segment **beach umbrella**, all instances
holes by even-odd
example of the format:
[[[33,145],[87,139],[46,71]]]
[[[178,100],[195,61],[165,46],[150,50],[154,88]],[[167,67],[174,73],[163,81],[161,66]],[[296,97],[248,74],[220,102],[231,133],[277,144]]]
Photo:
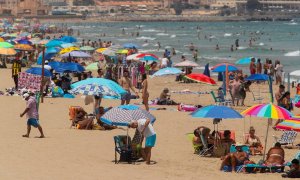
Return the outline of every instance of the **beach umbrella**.
[[[15,55],[17,52],[12,48],[0,48],[0,55],[4,55],[9,56]]]
[[[236,119],[243,118],[243,117],[240,113],[233,109],[229,107],[225,106],[224,106],[211,105],[207,106],[200,108],[197,110],[191,113],[190,115],[195,118],[208,118],[229,119]]]
[[[138,49],[140,46],[136,44],[132,43],[125,43],[124,45],[123,43],[123,48],[131,49],[134,48]]]
[[[5,42],[5,40],[4,39],[0,37],[0,42]]]
[[[27,44],[18,44],[14,46],[14,49],[22,51],[33,51],[34,49],[31,45]]]
[[[26,39],[22,39],[17,41],[19,44],[23,44],[32,45],[32,42]]]
[[[203,74],[197,73],[194,73],[184,76],[186,78],[193,81],[206,84],[211,85],[216,85],[216,82],[211,78]]]
[[[128,50],[126,49],[121,49],[117,51],[116,54],[128,54]]]
[[[120,105],[122,106],[115,107],[111,109],[103,115],[100,119],[100,120],[106,124],[110,125],[119,126],[128,126],[132,120],[147,119],[148,119],[153,123],[155,122],[156,118],[151,114],[147,111],[138,107],[139,106],[131,105]]]
[[[186,61],[181,62],[174,65],[176,67],[196,67],[200,66],[196,63],[195,62],[186,60]]]
[[[104,53],[102,52],[106,50],[109,48],[98,48],[96,51],[96,52],[100,53]]]
[[[62,47],[60,46],[64,43],[62,41],[56,40],[50,40],[52,41],[48,41],[45,45],[47,48],[50,47]]]
[[[73,51],[77,51],[81,50],[77,47],[67,47],[69,48],[65,48],[61,50],[60,50],[59,54],[63,54],[68,53]]]
[[[300,119],[296,119],[292,118],[293,119],[289,119],[285,120],[277,125],[276,124],[276,129],[278,129],[288,131],[295,131],[300,132]]]
[[[121,97],[121,95],[120,94],[109,87],[104,85],[92,84],[88,84],[86,85],[82,85],[72,89],[69,92],[72,94],[76,94],[89,95],[93,96],[98,95],[96,96],[101,96],[104,98],[108,97],[111,99],[120,99]]]
[[[49,54],[53,53],[54,54],[58,53],[60,50],[59,48],[51,47],[49,48],[47,48],[45,52],[47,54],[48,53]]]
[[[235,65],[227,63],[220,63],[222,64],[218,64],[211,68],[213,72],[224,72],[229,71],[227,72],[237,71],[239,70],[238,67],[235,66]]]
[[[154,73],[151,77],[163,76],[170,75],[177,75],[182,74],[182,71],[176,68],[166,67],[168,68],[165,68],[161,69]]]
[[[75,37],[69,36],[64,36],[60,38],[60,42],[61,41],[68,43],[72,43],[77,42],[77,39]]]
[[[81,51],[74,51],[66,53],[65,53],[60,56],[65,58],[71,56],[71,57],[86,58],[91,58],[91,55]]]
[[[86,68],[87,69],[85,70],[92,71],[98,70],[98,63],[97,62],[89,64]]]
[[[102,54],[104,55],[111,56],[115,56],[116,53],[117,52],[111,49],[107,49],[103,51]]]
[[[277,106],[271,103],[267,104],[263,104],[255,105],[247,109],[241,113],[242,115],[247,116],[252,116],[259,117],[268,118],[268,121],[270,121],[273,119],[289,119],[294,116],[289,112],[289,111],[284,108]],[[263,160],[265,160],[265,156],[267,147],[267,140],[269,128],[269,122],[268,122],[266,134],[265,143]]]
[[[31,68],[27,70],[26,69],[26,73],[37,75],[40,75],[41,77],[42,73],[42,68],[38,67],[34,67],[32,68]],[[44,75],[47,77],[51,77],[52,75],[50,71],[46,69],[44,69]]]
[[[0,42],[0,48],[14,48],[14,45],[10,44],[12,43],[4,42]]]
[[[126,60],[130,60],[143,61],[158,61],[158,60],[157,56],[145,55],[137,54],[133,54],[131,55],[130,55],[126,57]]]
[[[247,57],[240,59],[238,61],[237,60],[235,64],[240,65],[247,65],[251,63],[251,59],[254,57]],[[255,62],[257,62],[257,58],[255,58]]]
[[[154,54],[150,53],[139,53],[141,54],[137,54],[136,57],[136,58],[140,58],[138,59],[148,57],[152,57],[158,60],[160,58]]]
[[[96,49],[90,46],[84,46],[79,48],[81,49],[79,50],[86,51],[93,51]]]
[[[72,89],[83,85],[94,84],[99,85],[106,86],[110,89],[111,89],[117,93],[121,95],[128,93],[120,86],[120,85],[115,82],[114,81],[102,78],[89,78],[75,83],[71,85],[71,87]]]
[[[294,71],[293,71],[289,74],[292,76],[300,76],[300,70],[296,70]]]
[[[75,47],[76,45],[72,43],[64,43],[60,45],[62,46],[60,47],[64,48]]]
[[[49,60],[55,56],[57,54],[55,53],[49,53],[45,52],[44,60],[45,58],[45,60]],[[38,57],[37,62],[38,65],[42,65],[42,59],[43,61],[42,53],[43,52],[39,53]]]
[[[70,72],[81,72],[85,71],[84,67],[77,63],[70,62],[64,63],[56,62],[54,66],[54,63],[49,63],[49,64],[55,71],[55,72],[60,73],[67,72],[65,71]]]
[[[268,75],[264,74],[253,74],[248,77],[244,79],[246,80],[249,81],[268,81],[269,77]]]

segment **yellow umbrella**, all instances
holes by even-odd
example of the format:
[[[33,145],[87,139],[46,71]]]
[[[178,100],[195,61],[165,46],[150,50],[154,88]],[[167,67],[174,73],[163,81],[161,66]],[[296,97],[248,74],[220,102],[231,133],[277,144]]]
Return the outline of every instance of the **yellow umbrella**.
[[[61,50],[59,54],[63,54],[68,53],[73,51],[77,51],[81,50],[77,47],[68,47],[70,48],[65,48]]]
[[[0,42],[5,42],[5,40],[4,39],[0,37]]]
[[[26,44],[25,44],[18,44],[14,46],[14,49],[25,51],[31,51],[35,49],[30,45]]]
[[[128,50],[126,49],[122,49],[120,50],[119,50],[115,53],[120,54],[128,54]]]
[[[0,55],[7,55],[7,56],[11,55],[15,55],[17,52],[12,48],[0,48]]]
[[[101,53],[102,53],[106,50],[108,49],[106,48],[100,48],[96,50],[96,52]]]

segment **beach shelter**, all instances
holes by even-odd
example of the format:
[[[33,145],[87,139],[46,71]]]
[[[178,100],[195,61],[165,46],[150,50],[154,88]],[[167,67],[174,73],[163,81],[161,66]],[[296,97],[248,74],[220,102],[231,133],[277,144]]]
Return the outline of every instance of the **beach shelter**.
[[[103,115],[100,119],[100,120],[106,124],[110,125],[119,126],[128,126],[132,120],[146,119],[150,119],[151,123],[154,123],[156,119],[155,116],[154,116],[147,111],[143,109],[142,110],[139,106],[133,105],[120,105],[122,106],[115,107],[110,110]]]
[[[300,70],[296,70],[294,71],[293,71],[289,74],[292,76],[300,76]]]
[[[23,44],[32,45],[32,42],[26,39],[22,39],[17,41],[19,44]]]
[[[205,66],[205,68],[203,74],[209,77],[210,77],[210,73],[209,64],[208,62]]]
[[[88,78],[88,79],[77,82],[71,85],[72,90],[73,89],[83,85],[95,84],[96,85],[106,86],[110,89],[114,90],[117,93],[121,95],[127,93],[120,85],[115,82],[114,81],[102,78]]]
[[[184,77],[195,82],[197,82],[210,85],[216,85],[216,82],[211,78],[203,74],[197,73],[193,73],[185,76]]]
[[[109,48],[98,48],[96,51],[96,52],[100,53],[104,53],[102,52],[106,50]]]
[[[70,47],[62,49],[61,49],[59,53],[59,54],[63,54],[68,53],[73,51],[77,51],[81,50],[77,47]]]
[[[31,68],[27,70],[26,69],[26,73],[38,75],[40,75],[41,77],[42,73],[42,68],[38,67],[34,67],[32,68]],[[52,75],[50,71],[46,69],[44,69],[44,75],[47,77],[51,77]]]
[[[269,77],[268,75],[264,74],[253,74],[248,77],[244,79],[246,80],[249,81],[268,81]]]
[[[111,49],[107,49],[103,51],[102,54],[104,55],[111,56],[115,56],[116,55],[116,51]]]
[[[21,51],[31,51],[35,50],[31,45],[27,44],[16,44],[14,47],[14,49]]]
[[[128,50],[126,49],[121,49],[117,51],[116,54],[128,54]]]
[[[267,128],[265,141],[264,152],[263,160],[265,160],[265,156],[267,147],[267,140],[269,128],[269,124],[272,119],[289,119],[294,116],[292,114],[292,113],[287,110],[286,109],[279,106],[275,105],[271,103],[267,103],[269,104],[263,104],[255,105],[247,109],[241,113],[242,115],[247,116],[253,116],[257,117],[268,118],[268,123]]]
[[[165,76],[168,75],[178,75],[183,73],[180,69],[169,67],[165,68],[163,68],[154,73],[151,77]]]

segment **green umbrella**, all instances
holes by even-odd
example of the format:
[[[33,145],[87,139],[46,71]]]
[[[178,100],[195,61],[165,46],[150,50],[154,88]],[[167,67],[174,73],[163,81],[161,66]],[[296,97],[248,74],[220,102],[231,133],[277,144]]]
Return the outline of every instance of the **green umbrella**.
[[[98,70],[98,67],[97,62],[95,63],[90,64],[86,67],[86,71],[87,70],[91,71]]]
[[[80,50],[85,51],[92,51],[96,49],[90,46],[84,46],[80,48]]]
[[[11,44],[7,42],[0,42],[0,48],[12,48],[15,47]]]

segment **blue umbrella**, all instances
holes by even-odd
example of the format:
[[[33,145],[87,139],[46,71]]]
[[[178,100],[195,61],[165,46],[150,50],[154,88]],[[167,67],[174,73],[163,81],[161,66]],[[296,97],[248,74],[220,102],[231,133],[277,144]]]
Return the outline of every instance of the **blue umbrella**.
[[[77,46],[72,43],[65,43],[60,46],[63,48],[65,48],[73,47]]]
[[[205,66],[205,68],[203,74],[209,77],[210,77],[209,63],[208,62]]]
[[[224,63],[222,64],[217,65],[212,68],[213,70],[213,72],[226,72],[226,66],[228,66],[228,72],[234,71],[238,71],[239,70],[238,67],[235,66],[231,64]]]
[[[139,45],[132,43],[126,43],[122,45],[124,46],[122,47],[130,49],[135,48],[137,48],[138,50],[139,46]]]
[[[59,48],[51,47],[49,48],[47,48],[45,52],[47,54],[53,54],[54,53],[55,54],[59,52],[61,50]]]
[[[152,56],[145,56],[139,59],[141,61],[158,61],[158,59]]]
[[[38,67],[34,67],[32,68],[31,68],[27,70],[26,69],[26,73],[32,74],[39,75],[41,76],[42,74],[42,68]],[[50,71],[46,69],[44,69],[44,75],[48,77],[51,77],[52,75]]]
[[[269,76],[265,74],[253,74],[251,75],[244,80],[253,81],[268,81],[269,80]]]
[[[114,99],[120,99],[121,97],[121,95],[120,94],[116,92],[112,89],[107,86],[94,84],[89,84],[87,85],[82,85],[72,89],[70,92],[72,94],[78,94],[89,95],[96,96],[94,95],[100,96],[100,95],[105,98]]]
[[[67,71],[70,72],[81,72],[85,71],[84,67],[77,63],[67,62],[69,63],[60,63],[56,62],[55,66],[54,63],[50,63],[49,65],[58,73],[62,73]]]
[[[60,56],[65,58],[70,56],[72,57],[85,58],[91,58],[91,55],[88,54],[84,52],[80,51],[71,51],[73,52],[66,53]]]
[[[69,43],[77,42],[77,39],[71,36],[64,36],[59,39],[64,42]]]
[[[176,68],[172,68],[169,67],[161,69],[160,70],[154,73],[151,77],[161,76],[170,75],[177,75],[182,73],[182,71]]]
[[[23,39],[16,41],[20,44],[25,44],[32,45],[32,41],[31,43],[30,41],[26,39]]]
[[[114,81],[102,78],[88,78],[88,79],[80,81],[71,85],[71,87],[72,89],[83,85],[94,84],[103,86],[107,86],[108,88],[113,90],[119,94],[122,95],[127,93],[120,85],[115,82]]]
[[[55,56],[57,54],[53,53],[49,53],[45,52],[45,58],[44,56],[45,60],[49,60]],[[38,57],[37,62],[38,65],[42,65],[42,52],[41,52]]]
[[[62,47],[60,46],[64,43],[62,41],[56,40],[52,40],[50,41],[44,46],[48,48],[49,47]]]
[[[247,57],[240,59],[234,64],[245,65],[246,65],[251,63],[251,59],[254,57]],[[257,58],[255,58],[255,62],[257,62]]]
[[[201,108],[197,110],[192,113],[191,112],[192,117],[197,118],[211,118],[226,119],[243,118],[243,116],[238,112],[233,109],[226,106],[222,106],[210,105],[211,106],[206,106]]]
[[[128,126],[132,120],[146,119],[150,119],[151,123],[154,123],[156,119],[154,116],[147,111],[138,107],[139,106],[131,105],[124,105],[120,106],[113,108],[104,114],[100,119],[103,122],[109,125],[122,126]]]

